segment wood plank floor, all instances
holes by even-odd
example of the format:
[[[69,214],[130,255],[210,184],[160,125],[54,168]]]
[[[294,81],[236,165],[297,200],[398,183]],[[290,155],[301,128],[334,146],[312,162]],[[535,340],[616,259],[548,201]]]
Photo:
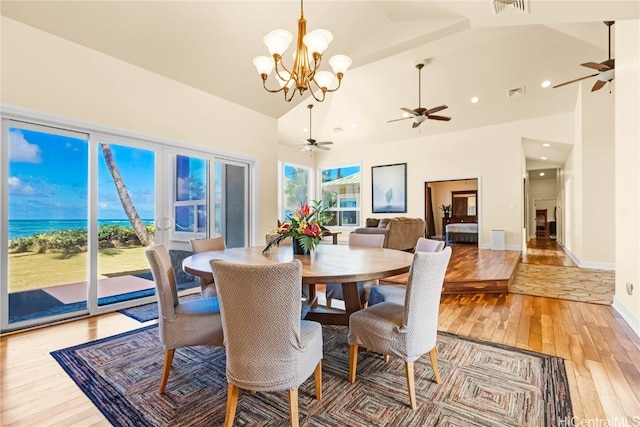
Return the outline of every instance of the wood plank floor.
[[[570,391],[575,415],[579,418],[566,426],[640,425],[640,339],[610,306],[515,294],[443,295],[440,309],[439,330],[554,355],[564,358],[570,384]],[[0,409],[0,426],[109,426],[108,422],[48,353],[51,351],[128,331],[145,325],[118,313],[111,313],[91,318],[77,320],[30,331],[6,335],[0,338]]]

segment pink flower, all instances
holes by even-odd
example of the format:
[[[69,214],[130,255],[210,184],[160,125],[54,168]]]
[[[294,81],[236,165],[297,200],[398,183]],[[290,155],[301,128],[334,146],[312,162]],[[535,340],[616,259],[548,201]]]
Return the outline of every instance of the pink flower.
[[[299,211],[300,215],[304,217],[310,214],[310,209],[309,205],[305,203],[306,204],[302,205]]]

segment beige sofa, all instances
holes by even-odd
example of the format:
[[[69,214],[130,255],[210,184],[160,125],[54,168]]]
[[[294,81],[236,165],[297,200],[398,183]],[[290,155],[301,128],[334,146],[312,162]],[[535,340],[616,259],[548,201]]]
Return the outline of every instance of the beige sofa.
[[[419,218],[395,217],[397,218],[385,218],[381,219],[369,218],[366,221],[366,227],[357,229],[353,232],[361,234],[385,234],[384,247],[399,250],[413,250],[419,237],[424,237],[425,233],[425,221]]]

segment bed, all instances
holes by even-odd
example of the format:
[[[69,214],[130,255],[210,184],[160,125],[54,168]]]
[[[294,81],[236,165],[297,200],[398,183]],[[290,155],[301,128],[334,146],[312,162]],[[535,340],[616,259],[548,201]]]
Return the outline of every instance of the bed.
[[[445,241],[448,243],[478,243],[478,223],[454,223],[452,224],[446,224],[446,230]]]

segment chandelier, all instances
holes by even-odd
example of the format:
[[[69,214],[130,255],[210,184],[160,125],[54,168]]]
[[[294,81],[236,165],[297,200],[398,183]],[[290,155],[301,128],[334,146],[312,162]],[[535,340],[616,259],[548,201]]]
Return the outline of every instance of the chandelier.
[[[274,30],[265,36],[263,40],[272,57],[260,56],[253,59],[253,63],[256,67],[262,79],[264,89],[272,93],[283,92],[286,102],[291,101],[297,90],[301,96],[306,90],[310,91],[314,99],[319,102],[324,101],[327,92],[333,92],[339,89],[343,77],[353,60],[345,55],[336,55],[328,59],[334,73],[319,70],[321,65],[324,52],[334,37],[328,30],[319,29],[306,33],[306,22],[303,11],[303,0],[301,0],[301,13],[298,22],[298,35],[296,49],[293,53],[293,66],[289,69],[284,65],[282,56],[289,46],[293,39],[293,35],[288,31],[280,29]],[[278,89],[269,89],[266,82],[274,67],[276,80],[281,87]],[[321,96],[317,97],[315,92],[321,89]]]

